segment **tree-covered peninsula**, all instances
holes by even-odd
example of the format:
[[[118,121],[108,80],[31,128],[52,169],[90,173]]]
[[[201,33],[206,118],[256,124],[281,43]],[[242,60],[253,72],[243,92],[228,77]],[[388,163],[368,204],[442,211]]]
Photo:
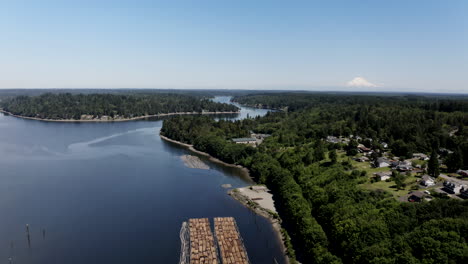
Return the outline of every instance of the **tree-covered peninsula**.
[[[463,195],[449,194],[442,174],[465,182],[467,178],[456,174],[468,168],[468,101],[455,99],[439,100],[422,97],[395,97],[361,96],[272,94],[238,97],[236,101],[263,107],[281,108],[285,111],[271,112],[264,117],[250,118],[240,121],[217,121],[205,116],[177,116],[164,121],[161,134],[172,139],[191,144],[197,149],[208,153],[222,160],[247,167],[257,182],[268,186],[274,194],[275,205],[292,242],[287,244],[287,253],[304,263],[468,263],[468,201],[463,199]],[[251,132],[271,135],[258,145],[237,144],[231,139],[249,137]],[[428,166],[440,168],[441,176],[427,176]],[[435,183],[426,187],[424,179],[433,179]],[[381,180],[379,173],[387,173],[387,180]],[[453,160],[457,161],[455,166],[445,166]]]
[[[43,95],[33,96],[19,96],[5,99],[0,102],[0,107],[6,112],[19,116],[42,119],[59,120],[122,120],[161,114],[191,112],[195,113],[218,112],[237,112],[239,109],[234,105],[219,103],[213,101],[206,97],[178,94],[161,93],[153,94],[72,94],[68,93],[56,94],[48,93]]]

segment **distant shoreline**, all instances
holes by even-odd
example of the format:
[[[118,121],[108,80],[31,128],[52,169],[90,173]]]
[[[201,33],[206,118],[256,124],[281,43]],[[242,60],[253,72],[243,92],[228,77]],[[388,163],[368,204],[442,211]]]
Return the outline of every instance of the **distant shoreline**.
[[[19,118],[33,120],[49,122],[122,122],[138,120],[154,117],[160,117],[176,115],[202,115],[209,114],[207,115],[214,114],[240,114],[240,110],[235,112],[233,111],[213,112],[182,112],[166,113],[150,115],[141,116],[129,118],[116,119],[108,120],[94,119],[90,120],[72,119],[46,119],[42,118],[30,117],[20,115],[16,115],[2,109],[0,109],[0,112],[14,117]]]

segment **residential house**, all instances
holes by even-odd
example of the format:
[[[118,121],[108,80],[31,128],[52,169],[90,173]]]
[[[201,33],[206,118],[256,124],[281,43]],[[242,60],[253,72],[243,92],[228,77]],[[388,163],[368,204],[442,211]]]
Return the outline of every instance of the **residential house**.
[[[269,134],[261,134],[251,133],[251,137],[254,138],[261,140],[265,139],[266,138],[272,136]]]
[[[390,172],[392,171],[385,171],[387,172],[382,172],[374,173],[376,180],[380,181],[384,181],[391,178],[392,173]]]
[[[357,161],[360,162],[365,162],[371,160],[367,157],[359,157],[354,159]]]
[[[422,185],[428,187],[435,185],[435,181],[434,178],[433,178],[428,175],[423,175],[425,176],[422,176],[420,183]]]
[[[446,155],[451,154],[454,152],[445,148],[439,148],[439,153],[442,154]]]
[[[327,136],[326,141],[330,143],[336,143],[334,144],[339,143],[340,143],[340,139],[334,136]]]
[[[234,138],[231,140],[237,144],[246,144],[255,145],[257,141],[256,140],[255,138]]]
[[[423,153],[414,153],[413,156],[414,159],[427,160],[431,159],[429,157],[429,156]]]
[[[397,168],[395,167],[401,164],[401,161],[397,160],[392,160],[390,163],[390,167],[395,168]]]
[[[413,168],[411,164],[411,162],[407,161],[403,161],[393,160],[395,161],[391,161],[390,166],[391,167],[394,169],[401,171],[411,171]]]
[[[366,147],[362,144],[359,144],[358,147],[359,152],[363,153],[367,153],[367,152],[371,151],[371,149]]]
[[[411,202],[421,202],[425,196],[427,196],[424,192],[418,191],[413,191],[409,194],[408,199],[408,201]]]
[[[458,170],[457,173],[462,176],[464,177],[468,177],[468,170]]]
[[[259,145],[263,142],[266,138],[272,136],[269,134],[259,134],[251,133],[251,138],[256,139],[256,144]]]
[[[413,170],[413,168],[411,164],[410,164],[402,163],[404,164],[400,164],[395,167],[395,169],[401,172],[407,172]]]
[[[387,149],[388,147],[388,143],[384,142],[379,143],[381,144],[383,148]]]
[[[386,158],[384,157],[381,157],[377,158],[374,162],[374,167],[378,168],[385,167],[389,167],[391,162]]]
[[[348,144],[350,140],[349,138],[343,137],[327,136],[328,137],[324,140],[330,143],[338,144],[339,143],[344,144]]]

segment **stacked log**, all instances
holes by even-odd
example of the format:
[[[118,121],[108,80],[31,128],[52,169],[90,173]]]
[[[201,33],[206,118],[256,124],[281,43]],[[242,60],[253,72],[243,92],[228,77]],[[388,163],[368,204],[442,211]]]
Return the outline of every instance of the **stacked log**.
[[[190,245],[190,264],[218,264],[216,247],[215,246],[213,234],[212,234],[209,221],[207,218],[202,218],[200,219],[189,219]]]
[[[249,262],[247,254],[240,235],[234,218],[230,217],[218,217],[214,219],[215,229],[215,233],[217,240],[222,262],[224,264],[248,264]]]

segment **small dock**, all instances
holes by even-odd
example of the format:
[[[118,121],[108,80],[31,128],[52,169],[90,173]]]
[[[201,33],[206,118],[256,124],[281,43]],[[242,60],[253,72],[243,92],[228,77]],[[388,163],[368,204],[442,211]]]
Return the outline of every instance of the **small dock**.
[[[248,256],[234,218],[230,217],[218,217],[214,218],[215,232],[220,252],[221,258],[223,264],[249,264]]]
[[[190,248],[190,264],[218,264],[217,252],[213,235],[211,231],[210,223],[208,218],[202,218],[198,219],[189,219]]]

